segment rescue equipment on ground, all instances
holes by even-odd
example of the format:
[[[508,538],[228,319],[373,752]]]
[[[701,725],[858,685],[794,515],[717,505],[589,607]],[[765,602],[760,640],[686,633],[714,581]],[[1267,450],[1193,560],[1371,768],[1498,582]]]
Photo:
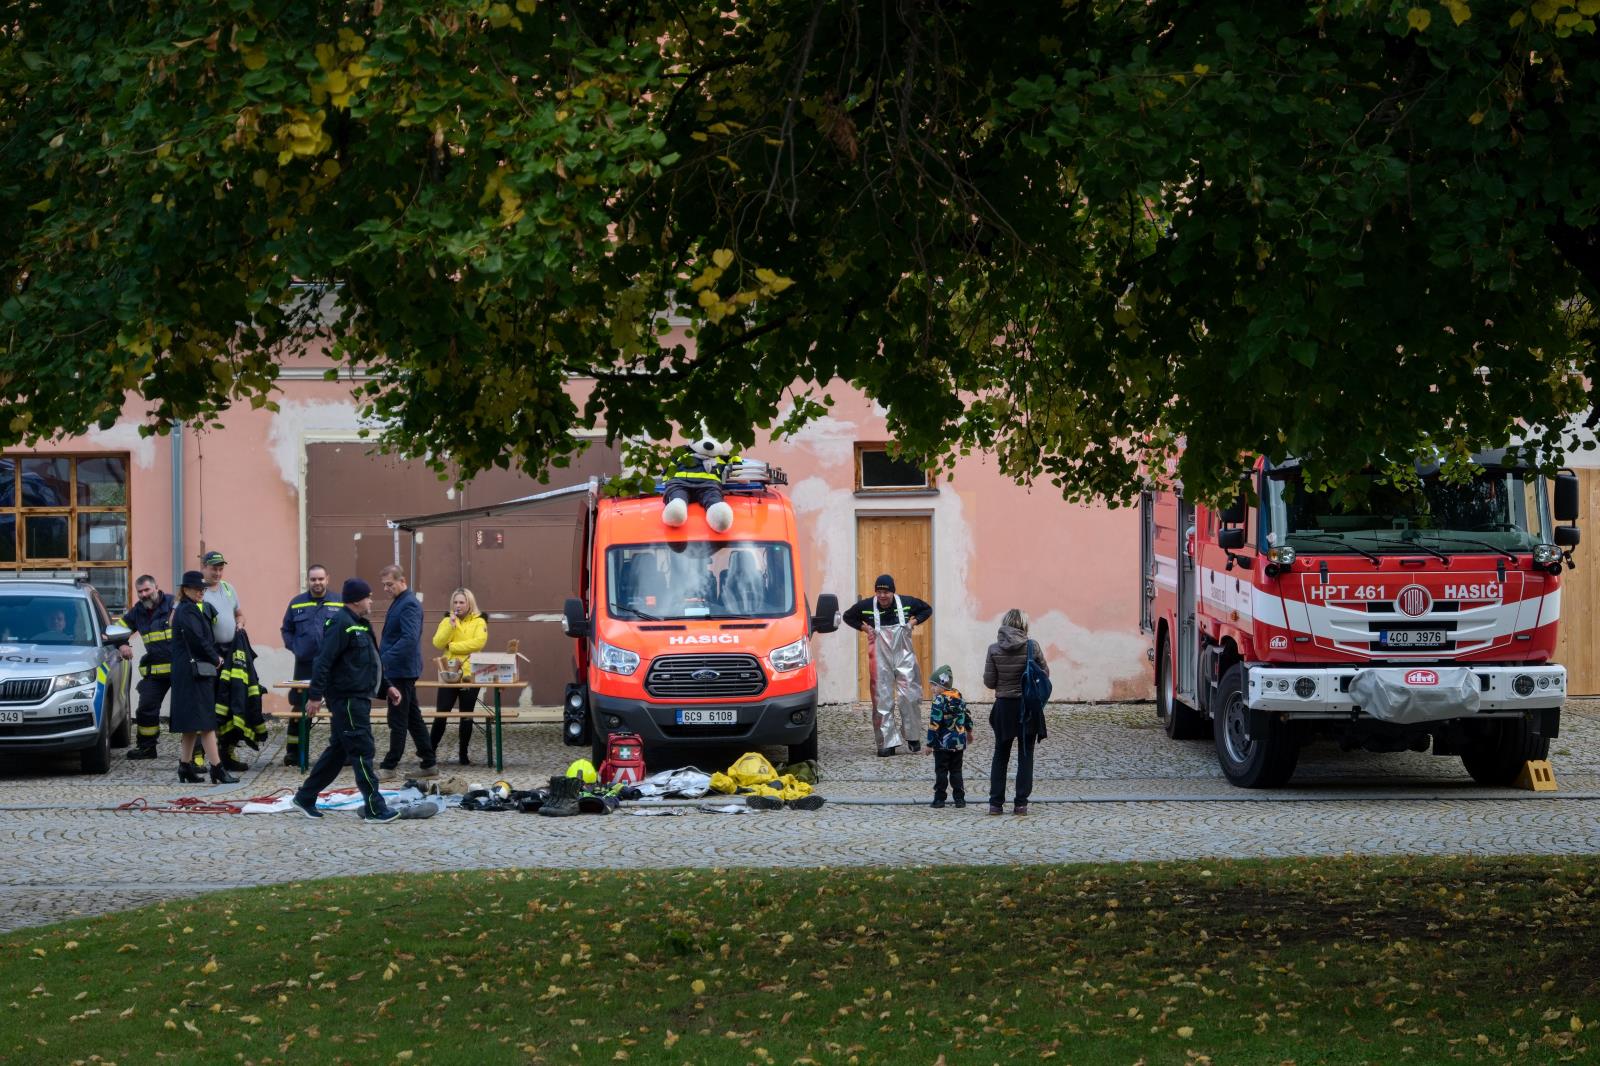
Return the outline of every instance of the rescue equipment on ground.
[[[595,783],[598,779],[597,771],[590,760],[585,758],[581,758],[571,762],[565,772],[565,776],[571,778],[578,778],[587,783]]]
[[[645,772],[642,738],[638,734],[630,732],[615,732],[608,737],[607,753],[599,769],[598,776],[599,782],[606,785],[623,784],[639,784],[644,780]]]

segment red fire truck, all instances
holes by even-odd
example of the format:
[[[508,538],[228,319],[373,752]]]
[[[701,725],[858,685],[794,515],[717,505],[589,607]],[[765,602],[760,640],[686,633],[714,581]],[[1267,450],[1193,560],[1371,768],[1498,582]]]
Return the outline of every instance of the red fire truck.
[[[1303,744],[1333,739],[1345,750],[1422,751],[1459,756],[1471,777],[1482,784],[1511,784],[1527,760],[1544,758],[1558,730],[1567,672],[1554,662],[1562,572],[1578,543],[1579,481],[1568,471],[1555,476],[1553,517],[1546,479],[1501,451],[1474,456],[1475,476],[1465,484],[1442,480],[1437,468],[1420,470],[1420,485],[1402,490],[1370,476],[1339,497],[1304,484],[1299,463],[1258,461],[1248,483],[1254,504],[1242,497],[1224,511],[1192,504],[1178,492],[1148,491],[1141,498],[1143,579],[1140,630],[1152,635],[1157,715],[1174,739],[1213,737],[1222,771],[1235,786],[1270,789],[1290,780]]]

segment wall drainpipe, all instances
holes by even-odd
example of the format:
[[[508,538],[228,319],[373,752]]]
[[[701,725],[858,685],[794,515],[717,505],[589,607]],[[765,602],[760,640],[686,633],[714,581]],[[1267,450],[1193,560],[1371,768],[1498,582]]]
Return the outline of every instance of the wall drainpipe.
[[[172,589],[177,590],[181,582],[187,556],[185,551],[184,502],[183,421],[174,421],[170,435],[172,462],[171,479],[172,515],[171,519],[172,535],[172,563],[174,570]]]

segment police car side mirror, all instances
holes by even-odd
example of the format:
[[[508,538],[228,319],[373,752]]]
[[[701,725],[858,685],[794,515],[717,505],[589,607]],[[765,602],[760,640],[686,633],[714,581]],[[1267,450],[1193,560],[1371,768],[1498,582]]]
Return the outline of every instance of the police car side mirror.
[[[564,633],[569,637],[582,638],[591,636],[591,627],[589,619],[585,615],[583,601],[577,598],[568,598],[564,602],[562,624]]]
[[[104,639],[110,644],[119,646],[128,643],[133,635],[133,630],[127,627],[113,624],[106,627],[103,633]]]
[[[838,627],[838,615],[839,611],[837,597],[832,594],[819,594],[816,609],[811,620],[812,630],[817,633],[831,633],[836,631]]]

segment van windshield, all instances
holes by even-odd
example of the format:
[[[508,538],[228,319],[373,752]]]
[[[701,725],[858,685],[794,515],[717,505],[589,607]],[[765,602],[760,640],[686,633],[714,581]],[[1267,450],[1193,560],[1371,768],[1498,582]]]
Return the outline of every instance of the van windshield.
[[[794,583],[790,548],[786,543],[745,541],[723,542],[692,542],[620,545],[607,550],[606,567],[607,606],[611,617],[620,619],[771,618],[788,616],[794,611]]]

